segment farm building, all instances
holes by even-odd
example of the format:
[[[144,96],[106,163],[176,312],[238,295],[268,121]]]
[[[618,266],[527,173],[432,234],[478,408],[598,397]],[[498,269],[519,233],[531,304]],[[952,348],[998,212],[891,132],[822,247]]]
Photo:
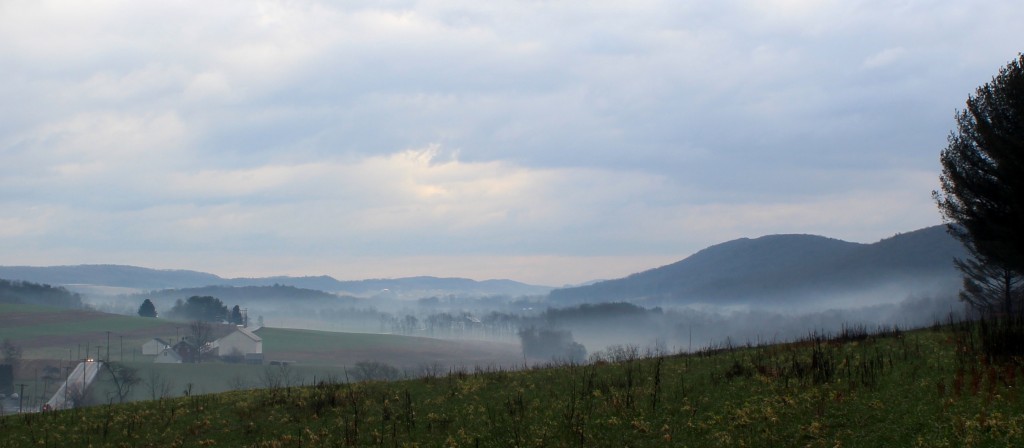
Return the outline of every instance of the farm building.
[[[180,356],[181,362],[188,363],[193,363],[198,362],[200,353],[198,348],[193,344],[186,340],[181,340],[171,348]]]
[[[182,357],[172,348],[168,347],[161,350],[157,355],[153,363],[182,363]]]
[[[171,347],[169,343],[159,338],[154,338],[142,344],[142,355],[158,355],[163,349]]]
[[[262,360],[263,347],[261,338],[247,329],[238,326],[234,331],[223,337],[217,340],[214,344],[217,350],[217,354],[222,357],[229,358],[243,359],[247,362],[252,362],[256,360]]]

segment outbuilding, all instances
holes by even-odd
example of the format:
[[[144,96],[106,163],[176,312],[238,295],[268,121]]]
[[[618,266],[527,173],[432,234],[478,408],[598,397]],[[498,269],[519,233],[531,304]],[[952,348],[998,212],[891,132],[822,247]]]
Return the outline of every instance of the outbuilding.
[[[157,355],[153,363],[182,363],[182,359],[180,355],[172,348],[168,347],[161,350]]]
[[[260,355],[258,358],[262,359],[263,350],[261,337],[242,327],[238,327],[227,335],[217,340],[214,344],[217,350],[217,354],[222,357],[242,359],[250,359],[257,358],[252,355]]]
[[[162,339],[158,338],[153,338],[146,342],[142,346],[142,355],[158,355],[162,350],[170,347],[170,344]]]
[[[183,339],[170,348],[177,353],[183,363],[195,363],[199,361],[200,351],[196,346],[189,341]]]

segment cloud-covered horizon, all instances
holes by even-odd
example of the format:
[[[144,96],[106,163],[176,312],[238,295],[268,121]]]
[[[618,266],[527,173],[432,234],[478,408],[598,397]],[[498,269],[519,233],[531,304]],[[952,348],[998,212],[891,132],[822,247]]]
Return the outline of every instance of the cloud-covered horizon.
[[[813,233],[865,243],[941,222],[929,195],[937,186],[939,152],[964,99],[1021,51],[1023,5],[1007,1],[812,2],[788,0],[749,2],[533,2],[405,1],[356,3],[259,1],[144,3],[111,0],[95,2],[9,1],[0,8],[0,243],[0,265],[110,263],[204,270],[227,276],[327,274],[343,279],[429,275],[511,279],[553,285],[617,277],[680,259],[701,248],[733,238],[778,233]]]

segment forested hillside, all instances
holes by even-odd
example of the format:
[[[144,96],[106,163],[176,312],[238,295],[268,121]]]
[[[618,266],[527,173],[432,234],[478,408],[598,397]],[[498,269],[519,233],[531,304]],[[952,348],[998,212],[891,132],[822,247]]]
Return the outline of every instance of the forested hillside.
[[[28,282],[6,280],[0,279],[0,303],[28,304],[68,308],[82,308],[83,304],[79,295],[68,291],[64,288]]]
[[[935,226],[899,235],[871,244],[860,244],[812,235],[773,235],[752,239],[743,238],[712,246],[676,263],[632,275],[625,278],[600,282],[591,285],[552,291],[552,303],[592,303],[606,301],[643,299],[660,303],[714,303],[718,304],[792,302],[811,299],[825,290],[832,294],[896,285],[906,288],[907,293],[937,282],[955,284],[959,278],[952,259],[965,256],[964,247],[945,232],[945,226]]]

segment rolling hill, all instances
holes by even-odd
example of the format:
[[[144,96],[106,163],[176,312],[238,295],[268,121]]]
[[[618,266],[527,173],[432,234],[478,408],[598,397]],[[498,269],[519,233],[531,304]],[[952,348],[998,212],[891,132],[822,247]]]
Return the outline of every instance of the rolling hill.
[[[825,294],[830,295],[887,288],[905,295],[957,284],[959,276],[952,262],[953,258],[966,256],[963,246],[945,232],[945,226],[933,226],[868,244],[855,243],[813,235],[771,235],[753,239],[743,238],[711,246],[675,263],[622,278],[580,287],[553,290],[549,297],[554,304],[588,303],[614,301],[642,301],[677,304],[705,303],[710,304],[790,303],[811,300]]]
[[[488,296],[492,295],[515,296],[546,295],[552,288],[544,286],[531,285],[510,280],[489,280],[479,281],[462,278],[444,278],[424,276],[392,279],[377,279],[342,281],[329,276],[279,276],[256,278],[224,278],[213,274],[187,270],[162,270],[120,265],[76,265],[43,267],[27,266],[0,266],[0,278],[56,285],[83,285],[144,290],[158,290],[223,286],[246,287],[282,285],[361,297],[371,297],[383,294],[392,298],[409,299],[444,295],[467,296]]]

